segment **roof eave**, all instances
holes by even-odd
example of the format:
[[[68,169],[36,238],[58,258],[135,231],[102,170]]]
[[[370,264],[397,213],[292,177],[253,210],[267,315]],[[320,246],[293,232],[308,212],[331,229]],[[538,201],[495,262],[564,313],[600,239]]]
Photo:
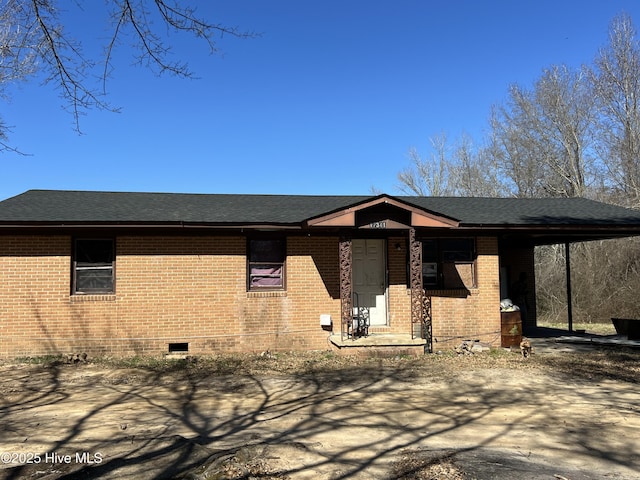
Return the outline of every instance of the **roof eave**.
[[[467,225],[460,226],[459,231],[473,232],[477,235],[492,235],[529,245],[536,246],[606,240],[625,238],[640,236],[640,225],[599,225],[595,224],[571,225],[548,225],[544,226],[536,225]]]
[[[94,229],[209,229],[213,230],[224,229],[266,229],[289,230],[299,230],[302,228],[300,224],[282,223],[266,223],[262,222],[258,223],[240,222],[211,223],[205,222],[82,222],[72,221],[70,222],[4,222],[0,223],[0,230],[14,230],[18,229],[22,230],[45,229]]]

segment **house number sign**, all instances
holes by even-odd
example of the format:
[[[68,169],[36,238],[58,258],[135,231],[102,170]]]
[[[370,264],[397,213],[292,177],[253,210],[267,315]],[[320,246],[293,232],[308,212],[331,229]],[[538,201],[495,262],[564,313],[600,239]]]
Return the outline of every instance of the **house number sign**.
[[[371,222],[368,226],[372,229],[386,229],[387,225],[386,226],[386,221],[377,221],[375,222]]]

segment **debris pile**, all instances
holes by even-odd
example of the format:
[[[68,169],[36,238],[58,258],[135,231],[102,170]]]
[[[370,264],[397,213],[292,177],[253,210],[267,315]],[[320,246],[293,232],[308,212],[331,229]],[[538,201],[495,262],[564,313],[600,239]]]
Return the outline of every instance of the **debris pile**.
[[[77,364],[81,362],[86,364],[88,356],[87,353],[83,353],[77,354],[67,354],[66,357],[66,362],[69,363]]]
[[[500,311],[503,312],[511,312],[518,311],[521,309],[516,305],[515,305],[511,299],[507,298],[504,299],[500,301]]]
[[[484,351],[488,351],[490,348],[480,344],[479,340],[471,341],[473,340],[465,340],[455,347],[454,346],[454,351],[458,354],[467,355],[471,355],[477,353],[481,353]]]

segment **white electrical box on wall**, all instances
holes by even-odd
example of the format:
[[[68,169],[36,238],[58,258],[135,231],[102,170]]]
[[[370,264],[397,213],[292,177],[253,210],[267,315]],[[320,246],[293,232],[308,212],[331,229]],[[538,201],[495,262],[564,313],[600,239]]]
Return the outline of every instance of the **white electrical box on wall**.
[[[320,317],[320,325],[323,326],[330,326],[332,325],[332,321],[331,316],[330,314],[321,314]]]

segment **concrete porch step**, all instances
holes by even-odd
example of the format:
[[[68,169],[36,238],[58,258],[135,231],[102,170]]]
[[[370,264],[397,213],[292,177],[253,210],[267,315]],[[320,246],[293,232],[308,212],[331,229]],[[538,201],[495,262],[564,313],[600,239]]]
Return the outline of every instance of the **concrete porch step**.
[[[334,334],[329,337],[330,342],[339,348],[368,347],[418,347],[426,345],[426,340],[421,338],[414,338],[409,334],[374,333],[372,333],[367,336],[354,339],[346,337],[343,341],[341,334]]]

